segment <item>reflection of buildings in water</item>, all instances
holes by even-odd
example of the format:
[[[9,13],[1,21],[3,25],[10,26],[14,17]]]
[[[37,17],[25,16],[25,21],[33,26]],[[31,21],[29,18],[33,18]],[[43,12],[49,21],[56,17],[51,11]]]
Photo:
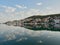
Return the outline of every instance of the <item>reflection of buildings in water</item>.
[[[60,24],[55,24],[54,27],[56,28],[60,28]]]
[[[60,19],[54,19],[55,23],[54,27],[56,28],[60,28]]]
[[[60,19],[54,19],[55,23],[60,23]]]
[[[42,28],[40,27],[45,28],[56,28],[54,27],[59,28],[60,26],[60,19],[56,18],[53,18],[50,17],[46,18],[42,18],[44,19],[39,18],[33,19],[35,20],[31,19],[28,19],[24,24],[24,26],[28,26],[29,27],[30,26],[31,27]]]

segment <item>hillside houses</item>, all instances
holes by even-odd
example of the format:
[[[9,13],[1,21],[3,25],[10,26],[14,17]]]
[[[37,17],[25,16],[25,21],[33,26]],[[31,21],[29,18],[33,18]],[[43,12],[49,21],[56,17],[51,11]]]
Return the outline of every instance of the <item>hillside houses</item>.
[[[22,27],[29,28],[42,29],[60,29],[60,15],[59,14],[57,15],[53,15],[41,16],[32,16],[21,20],[17,20],[11,21],[6,22],[7,25],[19,26]]]

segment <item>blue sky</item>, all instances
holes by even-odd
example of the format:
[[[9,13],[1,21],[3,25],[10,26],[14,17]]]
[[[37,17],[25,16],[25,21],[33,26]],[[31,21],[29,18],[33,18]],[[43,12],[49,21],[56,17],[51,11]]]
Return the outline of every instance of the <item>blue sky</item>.
[[[0,22],[3,22],[11,20],[16,20],[21,19],[34,15],[42,15],[51,14],[60,13],[60,0],[0,0]]]

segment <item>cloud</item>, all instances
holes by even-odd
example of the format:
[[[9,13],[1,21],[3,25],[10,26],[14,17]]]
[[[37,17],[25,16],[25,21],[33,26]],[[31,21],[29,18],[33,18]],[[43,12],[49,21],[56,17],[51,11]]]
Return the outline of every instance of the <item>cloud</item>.
[[[60,34],[60,32],[56,32],[55,34],[55,32],[47,31],[48,30],[44,31],[35,31],[24,28],[20,27],[8,26],[4,25],[0,25],[1,26],[0,29],[0,37],[4,37],[4,39],[5,41],[14,40],[16,39],[17,42],[22,41],[24,41],[30,39],[32,36],[32,39],[37,37],[41,38],[39,37],[46,35],[48,39],[51,37],[54,37],[52,38],[60,36],[57,34]],[[43,43],[44,41],[40,39],[36,41],[38,42],[36,43]],[[7,28],[7,29],[6,30],[6,28]],[[1,32],[2,32],[2,33],[1,34]],[[53,36],[53,35],[54,35],[55,36]],[[29,39],[29,37],[30,37],[30,38]]]
[[[28,15],[40,15],[40,10],[38,9],[30,9],[25,13]]]
[[[6,34],[5,37],[6,40],[12,40],[16,39],[16,36],[13,34]]]
[[[22,5],[16,5],[17,8],[22,8],[23,9],[28,8],[26,6]]]
[[[18,12],[15,13],[20,16],[20,18],[24,19],[25,18],[30,17],[28,16],[39,15],[41,14],[39,9],[31,9],[27,10]]]
[[[41,13],[41,14],[45,15],[54,14],[59,14],[60,13],[60,9],[58,8],[47,6],[48,7],[44,7],[46,8],[42,10]]]
[[[36,5],[40,5],[39,6],[43,4],[42,2],[38,2],[40,3],[36,3]]]
[[[41,37],[39,36],[44,34],[43,33],[42,31],[35,31],[23,28],[19,27],[9,26],[4,25],[0,27],[1,31],[0,29],[0,32],[4,32],[2,34],[0,33],[2,36],[2,38],[3,36],[5,41],[14,40],[16,39],[17,42],[22,41],[28,40],[29,39],[28,36],[31,37]],[[7,29],[6,30],[6,28],[7,28]]]
[[[2,7],[4,9],[1,13],[0,11],[0,22],[4,22],[13,20],[17,20],[26,18],[30,16],[37,15],[45,15],[50,14],[59,13],[60,11],[59,9],[57,9],[50,7],[45,7],[45,9],[41,10],[40,9],[36,9],[32,8],[27,10],[20,10],[18,11],[16,10],[22,8],[23,9],[28,7],[24,6],[16,5],[16,7],[4,6],[5,5],[1,6],[0,7]],[[19,8],[16,8],[17,7]]]
[[[6,8],[8,7],[4,5],[0,5],[0,7],[5,8]]]
[[[5,21],[6,22],[6,21],[17,20],[18,19],[19,20],[19,19],[23,19],[29,17],[29,16],[33,16],[33,15],[40,15],[41,14],[39,9],[28,9],[28,10],[25,10],[26,11],[22,10],[22,11],[16,11],[16,9],[15,8],[10,8],[9,6],[8,8],[5,8],[5,10],[4,10],[5,12],[0,13],[0,16],[1,18],[0,19],[2,19],[2,20],[0,20],[0,23],[2,21],[4,22]],[[4,15],[4,16],[3,15]],[[2,16],[2,17],[1,17]]]
[[[14,12],[16,9],[16,8],[8,6],[3,6],[5,5],[1,6],[0,7],[4,8],[4,11],[8,13]]]
[[[11,7],[7,7],[5,10],[5,12],[13,12],[17,9],[12,7]]]
[[[46,9],[50,10],[51,9],[53,8],[51,7],[46,7]]]
[[[37,42],[39,43],[43,43],[43,41],[41,40],[39,41]]]
[[[18,42],[23,41],[29,39],[27,37],[23,37],[17,40],[16,41]]]

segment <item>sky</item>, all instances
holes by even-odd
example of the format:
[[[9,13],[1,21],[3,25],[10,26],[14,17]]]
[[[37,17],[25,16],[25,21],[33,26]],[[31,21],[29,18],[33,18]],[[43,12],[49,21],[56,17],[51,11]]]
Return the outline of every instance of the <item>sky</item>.
[[[60,13],[60,0],[0,0],[0,23],[3,22],[9,21],[22,19],[26,18],[30,16],[37,15],[45,15],[52,14],[56,14]]]

